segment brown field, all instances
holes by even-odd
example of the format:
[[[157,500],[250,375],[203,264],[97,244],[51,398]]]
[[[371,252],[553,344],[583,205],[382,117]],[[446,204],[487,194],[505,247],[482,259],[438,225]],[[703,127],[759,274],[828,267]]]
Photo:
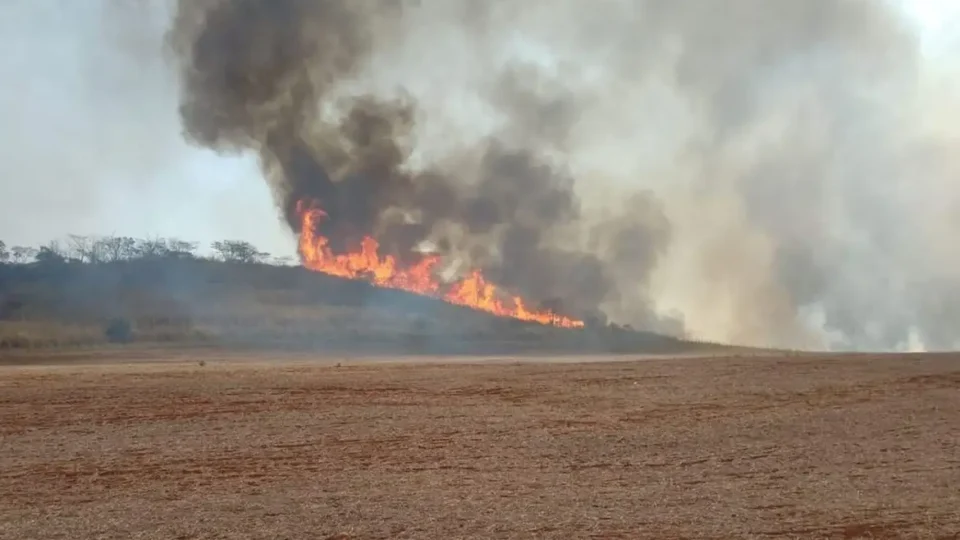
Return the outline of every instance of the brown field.
[[[161,539],[232,538],[956,538],[960,532],[960,355],[648,359],[633,361],[570,363],[459,360],[448,363],[370,363],[288,357],[272,362],[209,355],[204,366],[184,352],[167,362],[127,362],[114,350],[111,363],[0,367],[0,539],[156,538]]]

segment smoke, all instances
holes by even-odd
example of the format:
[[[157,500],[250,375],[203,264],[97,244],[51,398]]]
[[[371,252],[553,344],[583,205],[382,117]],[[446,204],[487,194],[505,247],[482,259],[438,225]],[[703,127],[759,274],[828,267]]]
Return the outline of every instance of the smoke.
[[[328,214],[319,231],[340,251],[355,246],[364,235],[375,235],[384,251],[411,260],[425,244],[526,298],[581,315],[602,313],[616,321],[663,332],[757,345],[847,348],[955,348],[960,302],[960,253],[951,239],[960,206],[956,136],[947,120],[928,116],[945,104],[926,84],[916,36],[893,5],[875,0],[730,1],[614,0],[591,4],[571,0],[533,3],[445,1],[181,0],[168,38],[182,70],[181,117],[189,140],[222,152],[256,152],[290,229],[298,231],[297,201],[318,200]]]
[[[415,170],[407,166],[413,154],[419,103],[409,96],[337,95],[338,82],[349,82],[369,66],[378,42],[404,41],[403,15],[407,9],[426,9],[390,2],[345,3],[290,0],[274,1],[183,2],[171,37],[174,48],[184,60],[182,118],[188,136],[196,143],[222,151],[257,150],[290,228],[300,231],[299,203],[319,201],[327,215],[319,230],[336,252],[355,248],[365,235],[376,236],[384,252],[408,261],[418,256],[418,248],[427,242],[483,271],[488,278],[534,302],[584,314],[599,315],[599,304],[616,294],[617,285],[602,254],[592,253],[567,240],[580,224],[580,208],[572,177],[563,164],[550,163],[547,143],[561,143],[579,105],[570,95],[543,104],[520,71],[505,71],[491,90],[490,102],[510,114],[510,125],[497,133],[458,149],[450,164],[434,164]],[[324,115],[324,104],[337,109]]]

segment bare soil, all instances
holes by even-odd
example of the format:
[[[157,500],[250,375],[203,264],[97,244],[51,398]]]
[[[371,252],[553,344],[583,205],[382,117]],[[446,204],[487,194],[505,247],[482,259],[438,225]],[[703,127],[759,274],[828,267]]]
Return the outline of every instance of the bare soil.
[[[305,359],[236,362],[224,356],[174,361],[0,368],[0,539],[393,538],[960,538],[960,355],[882,356],[646,359],[641,361],[565,363],[494,361],[411,363],[310,362]]]

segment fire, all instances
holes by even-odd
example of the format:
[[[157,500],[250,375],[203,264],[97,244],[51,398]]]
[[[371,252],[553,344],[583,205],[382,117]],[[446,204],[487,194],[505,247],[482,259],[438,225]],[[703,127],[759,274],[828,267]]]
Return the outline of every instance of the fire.
[[[447,302],[487,312],[499,316],[567,328],[579,328],[585,326],[582,321],[563,316],[548,310],[535,310],[528,308],[520,297],[509,295],[486,280],[480,271],[474,271],[462,280],[449,284],[442,284],[434,274],[441,258],[434,256],[425,256],[413,266],[401,267],[395,257],[388,255],[380,256],[378,242],[372,237],[365,237],[355,251],[342,254],[332,253],[327,238],[316,233],[318,226],[327,215],[316,205],[304,204],[302,200],[298,205],[302,226],[299,242],[299,250],[304,266],[311,270],[349,279],[365,280],[377,286],[397,289],[441,299]]]

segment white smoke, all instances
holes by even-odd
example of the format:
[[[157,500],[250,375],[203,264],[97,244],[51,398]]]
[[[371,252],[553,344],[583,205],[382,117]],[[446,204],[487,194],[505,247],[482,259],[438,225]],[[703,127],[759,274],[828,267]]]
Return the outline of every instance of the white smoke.
[[[384,51],[371,70],[369,88],[401,87],[413,94],[424,109],[421,137],[423,155],[443,155],[443,148],[488,133],[498,121],[485,93],[509,65],[534,66],[542,75],[538,90],[548,103],[560,87],[580,115],[561,149],[561,157],[578,172],[579,191],[593,212],[604,213],[633,191],[646,190],[662,203],[670,224],[670,246],[656,261],[652,281],[638,283],[663,316],[681,315],[688,334],[699,338],[758,345],[846,349],[940,349],[960,346],[960,251],[951,233],[960,229],[960,171],[956,75],[929,63],[915,26],[896,7],[872,0],[675,2],[635,1],[493,4],[479,16],[463,4],[424,1],[408,20],[408,33]],[[614,307],[607,312],[620,322],[633,323],[629,311]]]

